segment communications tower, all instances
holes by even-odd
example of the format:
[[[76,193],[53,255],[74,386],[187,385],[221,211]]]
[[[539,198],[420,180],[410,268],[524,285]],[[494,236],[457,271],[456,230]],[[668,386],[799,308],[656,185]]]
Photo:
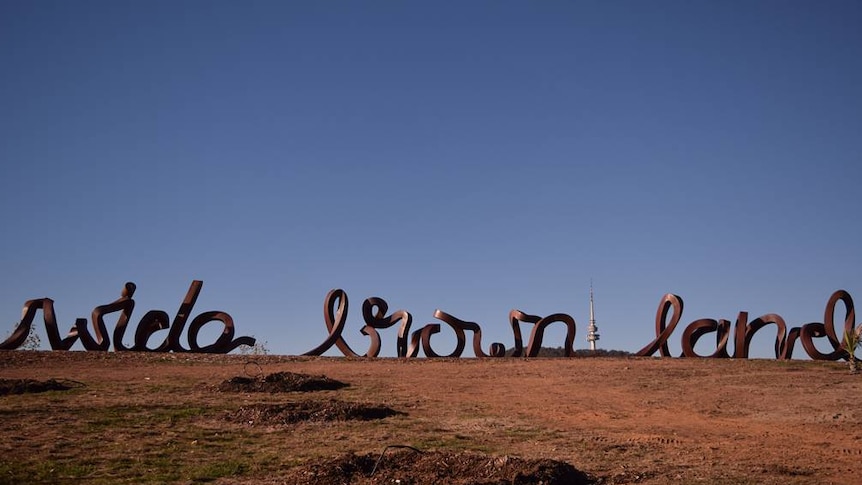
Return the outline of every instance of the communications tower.
[[[600,335],[597,332],[598,328],[597,328],[594,316],[594,309],[593,292],[592,281],[590,287],[590,317],[587,336],[586,339],[589,343],[591,352],[596,350],[596,342],[600,339]]]

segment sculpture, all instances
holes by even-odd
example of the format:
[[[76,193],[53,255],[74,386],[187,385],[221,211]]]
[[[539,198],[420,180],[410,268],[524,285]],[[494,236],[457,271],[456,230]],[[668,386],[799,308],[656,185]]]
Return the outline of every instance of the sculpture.
[[[733,329],[734,352],[732,358],[748,358],[751,341],[756,332],[773,323],[776,328],[776,336],[774,344],[774,354],[776,359],[783,360],[791,359],[796,341],[800,340],[805,351],[811,359],[833,361],[841,359],[849,359],[853,349],[847,350],[835,330],[834,319],[835,307],[839,301],[843,303],[845,310],[844,326],[842,335],[849,333],[859,335],[862,328],[856,329],[854,304],[851,296],[845,290],[838,290],[832,294],[827,303],[824,315],[824,322],[812,322],[788,330],[784,319],[778,314],[765,314],[748,323],[748,312],[740,311]],[[731,327],[729,320],[699,319],[690,323],[684,330],[681,342],[682,350],[681,357],[730,358],[727,348],[730,339]],[[683,310],[683,302],[681,297],[673,294],[666,294],[660,302],[656,315],[656,338],[635,354],[639,356],[651,356],[658,351],[662,357],[671,357],[667,341],[680,321]],[[712,354],[705,356],[697,354],[694,349],[697,342],[701,337],[712,332],[716,332],[716,349]],[[825,337],[832,348],[832,352],[822,353],[817,348],[813,339]],[[672,307],[673,313],[670,322],[666,321]]]
[[[347,344],[342,335],[346,325],[347,312],[349,307],[347,295],[342,289],[334,289],[328,293],[324,302],[324,322],[329,333],[326,339],[318,346],[302,355],[318,357],[335,345],[346,357],[378,357],[381,343],[380,337],[376,330],[388,328],[400,321],[396,350],[398,357],[417,357],[421,348],[426,357],[461,357],[466,345],[466,331],[473,332],[472,349],[476,357],[504,357],[506,349],[502,343],[492,343],[487,353],[482,349],[480,324],[462,320],[441,310],[435,310],[434,317],[448,325],[456,334],[456,347],[449,355],[442,356],[432,349],[431,337],[441,331],[441,325],[437,323],[430,323],[411,333],[409,343],[407,339],[412,321],[412,315],[404,310],[399,310],[387,316],[388,304],[382,298],[374,297],[365,300],[362,313],[366,325],[359,331],[371,339],[369,347],[365,354],[359,355]],[[523,347],[519,322],[534,323],[527,349],[526,356],[531,357],[537,356],[542,343],[545,328],[552,323],[561,322],[567,325],[567,333],[565,347],[566,357],[574,354],[573,347],[576,323],[571,316],[561,313],[554,314],[544,318],[526,314],[517,310],[511,310],[510,320],[515,338],[515,356],[523,355]]]
[[[242,345],[254,346],[256,339],[244,336],[234,339],[235,332],[233,319],[229,314],[219,311],[208,311],[196,316],[190,323],[188,333],[189,349],[184,348],[180,341],[183,330],[202,288],[203,282],[194,279],[172,323],[165,311],[151,310],[142,317],[136,329],[133,347],[127,347],[122,341],[135,305],[133,298],[137,285],[129,281],[125,284],[120,298],[108,304],[95,307],[91,315],[93,335],[87,329],[87,319],[78,318],[65,337],[60,337],[53,302],[49,297],[25,301],[21,320],[8,338],[0,344],[0,350],[13,350],[21,346],[29,333],[37,311],[42,309],[44,322],[50,345],[53,350],[69,350],[79,338],[86,351],[108,351],[111,343],[103,317],[109,313],[121,312],[113,333],[114,351],[125,351],[227,353]],[[211,321],[219,321],[225,327],[215,343],[202,347],[198,342],[198,335],[201,328]],[[163,342],[155,348],[147,347],[150,337],[158,331],[169,329],[169,333]]]

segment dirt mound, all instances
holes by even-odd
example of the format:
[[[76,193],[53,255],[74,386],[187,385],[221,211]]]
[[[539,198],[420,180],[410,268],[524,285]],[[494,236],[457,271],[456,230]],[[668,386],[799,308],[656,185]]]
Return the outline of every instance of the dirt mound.
[[[345,402],[334,400],[326,400],[324,401],[310,401],[282,404],[255,404],[241,407],[236,411],[229,413],[226,418],[229,421],[252,425],[285,425],[309,421],[313,422],[328,421],[361,420],[376,420],[404,413],[399,412],[384,406]]]
[[[267,392],[271,393],[288,392],[305,392],[325,390],[337,390],[350,385],[321,375],[314,376],[289,372],[279,372],[267,375],[261,378],[243,377],[234,377],[223,382],[218,386],[218,390],[224,392]]]
[[[62,391],[83,386],[83,384],[74,381],[60,380],[50,379],[46,381],[40,381],[29,379],[0,379],[0,396],[13,394],[36,393],[51,391]]]
[[[390,484],[409,485],[430,485],[435,484],[460,485],[583,485],[595,483],[589,476],[565,462],[545,459],[529,460],[507,456],[491,456],[479,453],[431,452],[424,453],[410,450],[374,455],[345,455],[334,459],[322,460],[292,469],[283,482],[290,485],[339,485],[343,484],[366,485]]]

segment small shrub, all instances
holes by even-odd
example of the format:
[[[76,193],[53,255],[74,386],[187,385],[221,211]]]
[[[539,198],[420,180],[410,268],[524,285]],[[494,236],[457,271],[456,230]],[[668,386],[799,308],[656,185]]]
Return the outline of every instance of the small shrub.
[[[856,360],[855,351],[860,345],[860,335],[855,331],[845,331],[844,336],[844,347],[848,355],[847,354],[848,365],[851,373],[854,374],[858,373],[858,361]]]
[[[262,342],[258,340],[253,346],[246,345],[242,345],[237,348],[240,355],[269,355],[268,342]]]
[[[31,326],[29,333],[27,337],[23,343],[18,347],[18,350],[36,351],[41,349],[41,339],[35,329],[35,326]],[[7,332],[4,340],[9,338],[12,332]]]

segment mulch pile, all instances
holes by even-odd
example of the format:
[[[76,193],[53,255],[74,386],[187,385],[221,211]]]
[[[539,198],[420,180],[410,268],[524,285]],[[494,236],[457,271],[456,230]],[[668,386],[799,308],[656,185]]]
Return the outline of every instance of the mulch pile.
[[[294,468],[284,479],[284,483],[290,485],[340,485],[344,484],[363,485],[434,485],[586,485],[597,483],[587,475],[565,462],[546,459],[530,460],[507,456],[491,456],[479,453],[433,452],[419,452],[408,450],[377,454],[356,455],[349,454],[333,459],[325,459]]]
[[[39,381],[31,379],[0,379],[0,396],[14,394],[37,393],[52,391],[63,391],[82,386],[82,384],[74,381],[59,381],[54,379],[50,379],[46,381]]]
[[[219,392],[267,392],[271,393],[288,392],[303,392],[327,390],[337,390],[350,385],[324,376],[314,376],[289,372],[279,372],[267,375],[261,378],[241,377],[234,377],[221,383],[218,387]]]
[[[225,416],[228,421],[251,425],[287,425],[302,422],[309,422],[382,419],[402,413],[385,406],[346,402],[335,400],[323,400],[281,404],[254,404],[240,407],[237,411],[230,412]]]

